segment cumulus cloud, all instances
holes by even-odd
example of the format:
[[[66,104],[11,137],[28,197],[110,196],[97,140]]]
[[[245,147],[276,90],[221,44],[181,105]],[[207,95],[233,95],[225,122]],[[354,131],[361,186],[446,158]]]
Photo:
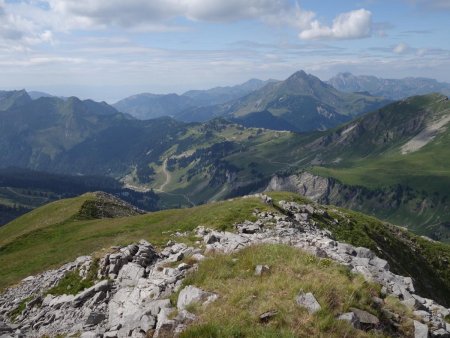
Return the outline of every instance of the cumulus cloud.
[[[28,39],[28,43],[52,42],[54,32],[69,32],[73,30],[87,30],[107,28],[112,26],[128,29],[148,31],[170,31],[187,29],[187,26],[181,26],[176,18],[182,18],[192,21],[215,22],[230,22],[242,20],[257,20],[266,24],[292,27],[298,30],[302,39],[317,39],[321,38],[340,39],[352,39],[369,36],[371,32],[371,13],[363,9],[341,14],[336,17],[331,27],[325,26],[315,19],[316,15],[313,11],[304,10],[298,3],[291,0],[147,0],[44,0],[22,1],[5,3],[4,0],[0,0],[0,38],[22,40]]]
[[[304,39],[332,38],[341,39],[351,39],[369,36],[371,32],[371,13],[363,9],[341,14],[334,19],[332,27],[322,26],[319,21],[315,20],[316,14],[303,8],[289,0],[155,0],[151,1],[141,0],[111,0],[107,1],[99,0],[49,0],[50,7],[56,12],[66,17],[76,25],[87,28],[112,25],[131,28],[142,28],[165,27],[169,29],[172,25],[162,26],[162,24],[181,16],[192,21],[219,22],[229,22],[248,19],[258,20],[271,25],[285,25],[293,27],[301,31],[300,37]]]
[[[110,24],[127,27],[165,21],[178,17],[184,17],[196,21],[223,22],[234,21],[244,19],[265,19],[270,20],[274,16],[285,15],[293,12],[292,18],[303,20],[298,7],[293,8],[288,0],[161,0],[154,0],[150,1],[142,0],[111,0],[107,1],[99,0],[49,0],[50,7],[57,12],[80,19],[85,19],[84,23],[92,25],[99,24]]]
[[[364,9],[360,9],[338,15],[333,21],[332,25],[330,26],[323,25],[317,20],[312,21],[309,28],[302,31],[298,36],[302,39],[308,40],[323,39],[353,39],[369,37],[372,32],[372,13],[369,11]]]
[[[39,16],[34,16],[36,9],[36,7],[27,4],[17,3],[13,4],[0,0],[0,40],[5,43],[7,42],[14,50],[18,45],[27,46],[43,43],[53,43],[53,35],[52,30],[43,22],[46,20],[40,20]],[[31,15],[24,15],[24,13],[34,13]],[[38,11],[43,11],[38,9]]]

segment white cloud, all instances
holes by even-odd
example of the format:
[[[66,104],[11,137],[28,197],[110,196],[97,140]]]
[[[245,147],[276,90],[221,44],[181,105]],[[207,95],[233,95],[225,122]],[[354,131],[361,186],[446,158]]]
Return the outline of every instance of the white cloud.
[[[0,0],[0,39],[4,42],[8,42],[12,48],[17,48],[18,45],[25,46],[29,46],[44,43],[53,43],[53,34],[51,25],[48,25],[48,19],[46,20],[42,14],[43,10],[29,4],[23,3],[6,3],[2,0]]]
[[[422,6],[427,8],[440,10],[441,9],[445,9],[450,10],[450,1],[446,0],[407,0],[410,2],[414,4]]]
[[[409,51],[410,49],[409,45],[405,43],[402,42],[393,47],[393,51],[394,53],[399,54],[403,54]]]
[[[182,18],[192,21],[215,22],[231,22],[241,20],[257,20],[266,24],[292,27],[300,31],[300,37],[304,39],[332,38],[337,39],[352,39],[368,36],[371,32],[371,13],[363,9],[338,15],[333,22],[331,27],[324,26],[317,20],[314,12],[305,10],[291,0],[150,0],[42,0],[22,1],[5,3],[5,0],[0,0],[0,39],[12,39],[28,45],[43,43],[53,43],[55,33],[62,32],[68,33],[75,30],[107,29],[113,27],[145,32],[178,31],[189,29],[187,25],[180,25],[176,18]]]
[[[258,19],[270,21],[275,16],[282,16],[286,17],[288,13],[293,19],[302,20],[300,8],[292,6],[289,0],[166,0],[154,0],[150,1],[144,0],[111,0],[107,1],[99,0],[49,0],[50,6],[54,11],[82,21],[86,25],[114,25],[128,27],[152,24],[172,19],[176,17],[184,17],[195,21],[226,22],[244,19]],[[309,11],[304,13],[308,15]]]
[[[369,11],[364,9],[360,9],[349,12],[340,14],[333,20],[332,26],[323,25],[317,20],[312,21],[309,28],[302,31],[299,35],[301,39],[309,40],[322,39],[353,39],[369,37],[372,32],[372,13]]]

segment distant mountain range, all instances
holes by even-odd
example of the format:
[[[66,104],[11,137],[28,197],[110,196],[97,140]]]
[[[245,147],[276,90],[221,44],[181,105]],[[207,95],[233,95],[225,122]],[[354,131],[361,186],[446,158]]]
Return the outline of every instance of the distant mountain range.
[[[258,127],[281,130],[301,131],[322,130],[334,127],[360,114],[377,109],[391,101],[380,97],[376,97],[366,94],[340,92],[331,86],[323,82],[315,76],[299,71],[294,74],[284,81],[273,82],[241,98],[219,105],[209,107],[195,108],[186,111],[176,117],[184,121],[205,121],[213,117],[222,116],[248,127]]]
[[[357,76],[347,72],[345,73],[340,73],[329,80],[328,83],[340,91],[349,92],[366,92],[372,95],[384,97],[395,100],[402,99],[410,96],[427,94],[435,92],[450,96],[450,84],[439,82],[433,79],[425,78],[418,78],[412,77],[401,79],[385,79],[372,76],[363,75]]]
[[[165,116],[170,116],[178,120],[186,122],[204,122],[217,117],[222,117],[249,127],[256,127],[280,130],[286,130],[303,132],[313,130],[323,130],[334,127],[349,120],[355,116],[381,107],[391,101],[380,97],[372,96],[366,93],[352,93],[340,92],[330,85],[323,82],[318,78],[300,70],[284,81],[268,80],[270,81],[251,80],[241,85],[230,87],[219,87],[204,91],[189,91],[182,95],[170,94],[165,95],[145,94],[136,95],[120,101],[113,106],[120,111],[128,113],[136,118],[143,119]]]
[[[265,189],[273,178],[281,179],[306,171],[311,174],[336,180],[351,195],[360,196],[354,207],[390,220],[405,220],[406,225],[415,227],[417,231],[445,240],[450,239],[450,213],[446,205],[450,189],[450,178],[447,152],[450,134],[446,129],[450,119],[450,107],[447,97],[436,94],[414,97],[393,103],[379,109],[375,108],[386,103],[384,99],[365,94],[342,93],[311,75],[299,71],[284,81],[271,83],[239,99],[227,103],[188,112],[193,116],[204,111],[210,113],[209,118],[218,117],[205,122],[183,122],[167,117],[143,121],[119,112],[109,104],[71,97],[65,100],[54,97],[44,97],[34,100],[24,91],[0,92],[0,167],[12,166],[61,174],[109,176],[121,181],[127,187],[141,190],[152,189],[160,196],[159,207],[190,206]],[[330,195],[327,200],[344,205],[353,198],[339,199]],[[286,131],[294,128],[304,132],[300,134]],[[371,108],[375,111],[360,115]],[[299,185],[308,186],[303,180]]]
[[[190,108],[199,107],[210,106],[227,102],[241,97],[261,88],[267,84],[276,81],[274,80],[263,81],[257,79],[253,79],[239,85],[226,87],[217,87],[207,90],[191,90],[181,95],[173,94],[157,94],[145,93],[134,95],[119,101],[113,105],[117,109],[122,112],[127,113],[141,120],[157,118],[164,116],[169,116],[176,117],[185,110]]]

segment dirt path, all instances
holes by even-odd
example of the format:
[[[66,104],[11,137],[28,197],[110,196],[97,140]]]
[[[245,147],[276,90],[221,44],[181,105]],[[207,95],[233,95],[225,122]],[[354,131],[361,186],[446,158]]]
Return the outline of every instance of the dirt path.
[[[169,158],[168,158],[164,160],[162,169],[165,176],[165,180],[163,184],[158,188],[153,190],[156,192],[162,193],[173,196],[178,196],[182,197],[192,206],[196,206],[196,204],[190,199],[188,195],[184,194],[180,194],[172,193],[165,191],[166,186],[169,185],[172,179],[172,175],[168,169],[167,168],[167,163]]]
[[[165,192],[165,188],[171,181],[172,177],[171,173],[167,170],[167,166],[168,158],[164,160],[162,169],[164,174],[166,178],[164,183],[157,189],[154,191]]]

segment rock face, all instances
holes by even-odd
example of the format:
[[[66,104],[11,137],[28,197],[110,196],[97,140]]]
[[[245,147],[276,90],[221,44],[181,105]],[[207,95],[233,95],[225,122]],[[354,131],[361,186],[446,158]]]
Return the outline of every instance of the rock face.
[[[389,264],[370,250],[335,241],[329,232],[317,228],[311,215],[324,215],[325,211],[313,205],[302,205],[292,202],[279,202],[283,213],[255,211],[256,222],[244,222],[245,232],[242,225],[235,225],[239,233],[216,231],[200,226],[194,231],[202,248],[195,248],[171,241],[158,253],[150,243],[144,241],[119,248],[114,248],[99,261],[97,281],[93,286],[75,295],[46,296],[46,291],[53,287],[70,271],[78,271],[81,276],[86,276],[93,261],[92,257],[84,256],[58,269],[25,278],[20,284],[5,291],[0,297],[0,337],[34,337],[64,335],[79,335],[83,337],[147,337],[175,336],[185,329],[196,317],[188,311],[192,304],[206,306],[220,296],[192,285],[186,286],[180,291],[176,308],[169,298],[182,287],[183,280],[187,274],[195,271],[197,263],[177,263],[187,256],[201,262],[209,252],[231,253],[251,245],[267,243],[289,245],[308,252],[319,257],[326,257],[346,266],[354,272],[362,274],[367,280],[381,283],[384,293],[396,297],[415,312],[415,337],[438,336],[449,336],[450,328],[444,318],[450,314],[449,310],[433,301],[416,295],[412,278],[397,275],[389,271]],[[362,310],[351,308],[351,312],[340,315],[338,319],[347,321],[356,328],[377,329],[379,325],[378,318]],[[313,314],[322,308],[314,295],[308,292],[302,292],[293,301]],[[259,316],[262,322],[269,321],[276,313],[269,312]],[[13,318],[10,314],[24,304],[23,311]],[[254,272],[265,271],[264,264]],[[263,196],[259,196],[268,203],[273,203]]]

